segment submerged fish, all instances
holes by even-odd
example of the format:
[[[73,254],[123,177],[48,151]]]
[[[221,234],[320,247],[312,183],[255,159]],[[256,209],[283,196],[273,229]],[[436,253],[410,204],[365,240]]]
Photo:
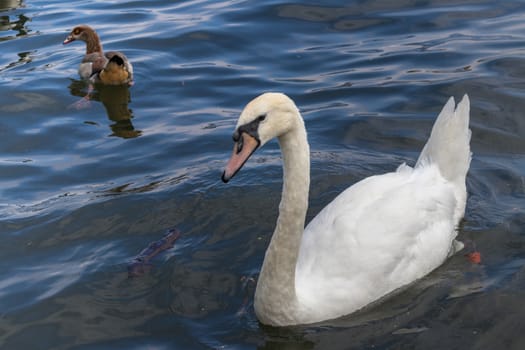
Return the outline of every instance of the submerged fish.
[[[174,242],[178,239],[181,234],[179,230],[175,229],[170,229],[162,238],[156,241],[152,242],[136,256],[132,260],[127,266],[128,270],[128,277],[136,277],[141,276],[150,271],[152,265],[149,262],[151,259],[163,251],[168,249],[174,246]]]

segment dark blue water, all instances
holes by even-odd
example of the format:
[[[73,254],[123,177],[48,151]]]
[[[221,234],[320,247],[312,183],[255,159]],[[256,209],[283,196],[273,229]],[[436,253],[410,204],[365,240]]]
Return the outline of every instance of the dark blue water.
[[[336,1],[287,3],[279,1],[120,1],[1,1],[0,8],[0,349],[422,349],[523,349],[525,345],[525,235],[524,228],[525,150],[525,4],[520,1]],[[470,94],[473,161],[467,181],[469,198],[459,237],[481,253],[481,264],[473,264],[462,253],[451,258],[444,265],[397,296],[360,313],[321,325],[275,329],[258,324],[252,308],[254,285],[275,222],[281,187],[280,158],[276,142],[265,147],[229,185],[222,184],[219,177],[231,150],[231,134],[240,110],[252,97],[269,90],[285,92],[296,101],[306,121],[312,154],[311,218],[342,189],[367,176],[393,170],[402,162],[413,164],[430,131],[434,119],[448,97]],[[96,28],[107,50],[123,50],[135,66],[136,82],[132,88],[100,88],[91,93],[91,102],[79,109],[75,105],[89,90],[78,77],[77,68],[85,49],[81,43],[61,44],[72,27],[83,22]],[[174,226],[183,232],[173,247],[151,259],[151,271],[138,278],[128,278],[127,265],[140,252]]]

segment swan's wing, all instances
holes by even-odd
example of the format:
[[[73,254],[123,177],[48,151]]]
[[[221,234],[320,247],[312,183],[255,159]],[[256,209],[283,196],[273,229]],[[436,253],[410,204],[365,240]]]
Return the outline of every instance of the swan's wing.
[[[343,314],[351,312],[402,286],[423,276],[441,264],[446,258],[455,237],[453,215],[456,202],[451,184],[444,180],[435,167],[421,168],[414,171],[408,167],[403,167],[396,172],[368,178],[347,189],[319,213],[306,228],[301,245],[296,271],[296,284],[298,296],[306,303],[329,303],[321,307],[326,309],[334,305],[346,310]]]

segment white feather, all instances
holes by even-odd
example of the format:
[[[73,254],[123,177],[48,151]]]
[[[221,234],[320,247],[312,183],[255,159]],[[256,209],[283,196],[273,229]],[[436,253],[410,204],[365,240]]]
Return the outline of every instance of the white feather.
[[[255,295],[255,311],[261,322],[278,326],[311,323],[336,318],[353,312],[424,276],[442,264],[458,246],[455,242],[457,225],[464,214],[466,199],[465,177],[470,163],[469,99],[466,95],[455,111],[452,97],[446,104],[435,123],[430,136],[414,168],[402,163],[395,172],[369,177],[349,187],[324,208],[303,230],[306,211],[309,182],[309,149],[302,119],[292,100],[281,94],[269,93],[260,96],[247,105],[240,118],[238,127],[249,123],[261,114],[267,117],[258,127],[258,134],[263,144],[272,137],[278,137],[283,155],[284,171],[284,183],[278,221],[262,267]]]

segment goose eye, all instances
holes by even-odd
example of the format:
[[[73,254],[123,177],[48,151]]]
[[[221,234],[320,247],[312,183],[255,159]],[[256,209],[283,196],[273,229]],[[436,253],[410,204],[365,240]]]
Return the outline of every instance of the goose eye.
[[[72,32],[76,35],[78,35],[80,33],[80,29],[77,28]]]

